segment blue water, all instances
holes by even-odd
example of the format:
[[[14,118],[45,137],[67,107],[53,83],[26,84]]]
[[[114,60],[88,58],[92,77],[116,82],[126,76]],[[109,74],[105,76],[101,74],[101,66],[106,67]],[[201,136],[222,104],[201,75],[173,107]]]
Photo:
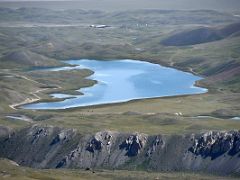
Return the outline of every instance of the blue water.
[[[171,68],[169,68],[143,61],[131,60],[123,60],[103,61],[82,59],[84,60],[76,60],[64,61],[76,67],[65,67],[48,69],[48,71],[65,71],[73,69],[81,69],[85,68],[93,70],[95,73],[87,78],[99,81],[98,83],[91,87],[78,89],[85,95],[56,94],[52,94],[52,98],[68,98],[58,102],[45,102],[28,104],[21,107],[25,109],[63,109],[77,107],[121,102],[125,102],[130,100],[168,96],[182,95],[187,94],[199,94],[207,91],[207,89],[194,86],[194,83],[201,78],[192,74],[184,72]]]

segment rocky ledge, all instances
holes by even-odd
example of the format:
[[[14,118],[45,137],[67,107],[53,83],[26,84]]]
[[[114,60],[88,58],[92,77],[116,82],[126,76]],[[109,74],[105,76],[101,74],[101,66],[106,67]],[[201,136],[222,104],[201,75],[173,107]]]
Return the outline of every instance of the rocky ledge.
[[[82,135],[73,129],[65,129],[49,126],[35,125],[16,132],[10,131],[4,131],[0,137],[0,157],[11,159],[21,165],[39,168],[84,168],[88,169],[93,168],[122,169],[139,169],[159,171],[184,171],[188,170],[195,171],[199,171],[224,174],[240,174],[240,131],[216,132],[208,132],[201,134],[177,135],[148,135],[141,133],[123,133],[112,131],[106,131],[98,132],[94,135]]]
[[[210,131],[210,132],[205,133],[201,136],[198,138],[194,139],[194,143],[192,147],[188,148],[190,149],[188,150],[196,155],[200,155],[204,158],[211,157],[212,160],[216,159],[224,154],[232,156],[239,154],[240,150],[240,132],[235,131],[229,132],[214,132]]]

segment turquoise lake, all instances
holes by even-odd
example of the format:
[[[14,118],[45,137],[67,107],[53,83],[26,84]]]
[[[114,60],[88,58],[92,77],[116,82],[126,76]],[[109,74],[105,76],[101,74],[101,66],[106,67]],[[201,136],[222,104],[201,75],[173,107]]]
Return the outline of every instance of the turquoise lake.
[[[194,86],[195,82],[202,78],[189,73],[151,63],[145,61],[129,60],[120,60],[104,61],[83,59],[81,60],[74,60],[64,61],[67,63],[76,66],[74,67],[66,67],[45,69],[42,71],[66,71],[74,69],[84,69],[86,68],[94,71],[94,74],[86,78],[97,80],[98,83],[93,86],[76,90],[83,93],[83,95],[59,94],[61,93],[51,94],[52,98],[67,98],[62,101],[54,102],[45,102],[28,104],[21,106],[21,108],[28,109],[65,109],[69,108],[105,104],[123,102],[129,101],[130,100],[171,96],[191,94],[198,94],[207,92],[207,89]]]

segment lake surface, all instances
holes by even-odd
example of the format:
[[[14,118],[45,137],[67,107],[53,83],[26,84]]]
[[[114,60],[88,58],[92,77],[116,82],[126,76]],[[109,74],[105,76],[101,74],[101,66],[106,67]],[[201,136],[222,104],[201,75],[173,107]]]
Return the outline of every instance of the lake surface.
[[[76,67],[64,67],[47,69],[47,71],[65,71],[73,69],[81,69],[85,68],[93,70],[95,73],[87,78],[99,81],[94,86],[78,89],[85,95],[76,95],[55,93],[50,95],[54,98],[67,98],[62,101],[54,102],[46,102],[27,104],[21,107],[25,109],[65,109],[69,108],[105,104],[123,102],[136,99],[153,98],[157,97],[181,95],[192,94],[198,94],[207,92],[207,89],[194,86],[196,81],[202,79],[202,78],[189,73],[184,72],[171,68],[169,68],[143,61],[131,60],[120,60],[104,61],[83,59],[81,60],[76,60],[64,61]]]

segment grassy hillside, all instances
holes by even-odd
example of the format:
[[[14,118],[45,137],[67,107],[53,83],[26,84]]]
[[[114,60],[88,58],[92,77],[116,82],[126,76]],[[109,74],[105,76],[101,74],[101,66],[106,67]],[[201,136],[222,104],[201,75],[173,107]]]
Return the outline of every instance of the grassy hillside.
[[[0,59],[1,65],[0,63],[0,67],[4,69],[19,68],[25,68],[40,67],[59,66],[64,65],[64,63],[62,63],[53,59],[34,53],[28,50],[21,50],[17,51],[14,51],[2,56]]]
[[[163,42],[160,42],[164,45],[169,46],[179,46],[192,45],[210,42],[220,40],[232,35],[233,36],[238,36],[238,34],[240,31],[240,23],[236,23],[227,26],[221,29],[205,27],[200,28],[175,34],[161,41]]]
[[[7,180],[19,179],[20,180],[37,180],[35,179],[42,180],[79,180],[100,179],[98,180],[107,179],[124,179],[129,180],[136,179],[177,179],[185,180],[189,179],[204,180],[222,179],[226,180],[237,179],[233,177],[222,177],[210,175],[201,174],[185,173],[156,173],[150,172],[138,171],[114,170],[115,171],[99,170],[97,169],[93,171],[95,172],[83,170],[63,170],[65,169],[57,170],[39,170],[28,168],[16,166],[12,161],[1,159],[0,162],[0,177]]]

